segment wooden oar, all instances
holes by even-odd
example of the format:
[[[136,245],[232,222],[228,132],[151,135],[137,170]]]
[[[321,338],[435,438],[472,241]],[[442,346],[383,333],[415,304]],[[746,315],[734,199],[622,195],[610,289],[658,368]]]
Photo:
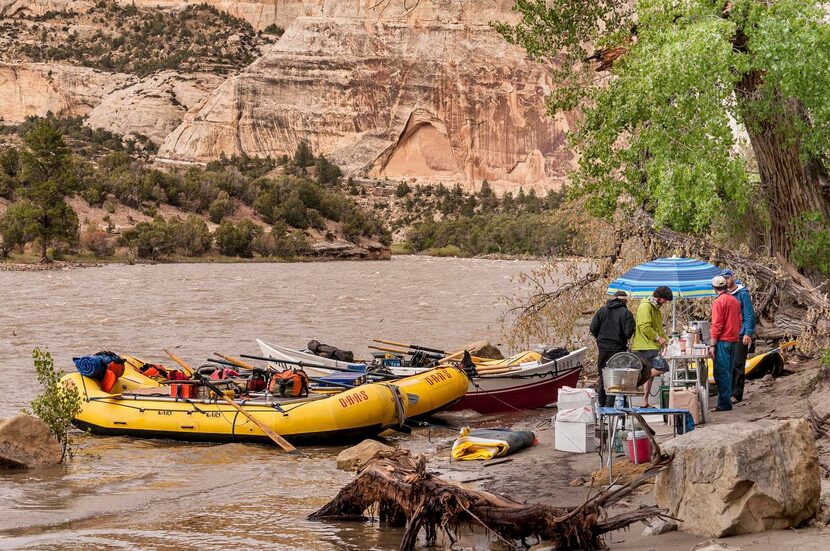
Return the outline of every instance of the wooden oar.
[[[405,344],[392,341],[383,340],[379,339],[373,339],[373,342],[395,346],[396,346],[408,349],[429,352],[444,355],[448,354],[443,350],[411,344]]]
[[[193,376],[194,372],[190,367],[179,358],[167,349],[165,348],[162,350],[175,362],[182,367],[182,368],[188,376]]]
[[[213,354],[218,357],[230,363],[242,368],[247,369],[253,370],[254,366],[243,361],[230,356],[228,356],[218,353],[214,352]]]
[[[310,367],[320,369],[350,373],[355,373],[359,371],[342,368],[337,368],[315,363],[282,359],[278,358],[258,356],[245,354],[241,354],[241,357],[251,359],[269,362],[286,364],[291,365],[296,365],[300,367]],[[384,379],[397,379],[402,377],[394,375],[390,375],[378,373],[373,373],[368,371],[364,373],[369,377],[374,377]]]
[[[294,454],[299,453],[297,449],[286,440],[255,417],[229,397],[206,377],[199,374],[193,370],[182,360],[166,349],[164,350],[170,358],[179,365],[192,376],[196,377],[206,386],[216,394],[259,427],[270,439],[287,452]]]

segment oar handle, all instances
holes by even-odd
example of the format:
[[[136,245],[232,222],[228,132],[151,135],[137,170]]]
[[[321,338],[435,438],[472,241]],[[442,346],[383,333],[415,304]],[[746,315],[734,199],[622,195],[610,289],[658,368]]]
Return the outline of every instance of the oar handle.
[[[193,376],[194,370],[189,367],[183,360],[165,348],[163,351],[175,362],[184,370],[187,375]]]
[[[427,352],[431,352],[437,354],[446,355],[446,351],[442,350],[418,345],[410,344],[398,343],[398,342],[379,339],[373,339],[373,342],[406,348],[408,349]]]

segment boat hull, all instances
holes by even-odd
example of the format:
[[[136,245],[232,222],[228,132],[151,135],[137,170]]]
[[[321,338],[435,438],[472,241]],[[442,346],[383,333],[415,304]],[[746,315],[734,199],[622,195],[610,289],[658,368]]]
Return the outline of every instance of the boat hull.
[[[509,387],[498,390],[481,390],[472,384],[463,398],[448,409],[455,411],[468,409],[483,413],[491,413],[539,408],[556,401],[558,389],[565,386],[576,386],[582,368],[580,367],[558,377],[546,379],[530,384]]]

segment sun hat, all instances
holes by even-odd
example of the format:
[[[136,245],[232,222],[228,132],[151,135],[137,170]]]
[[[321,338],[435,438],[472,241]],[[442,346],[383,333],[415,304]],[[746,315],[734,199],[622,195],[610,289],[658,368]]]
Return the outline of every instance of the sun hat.
[[[712,280],[712,286],[717,289],[726,288],[727,284],[725,278],[722,276],[715,276]]]
[[[724,277],[730,276],[734,276],[734,274],[732,270],[730,269],[726,269],[722,271],[720,275]]]

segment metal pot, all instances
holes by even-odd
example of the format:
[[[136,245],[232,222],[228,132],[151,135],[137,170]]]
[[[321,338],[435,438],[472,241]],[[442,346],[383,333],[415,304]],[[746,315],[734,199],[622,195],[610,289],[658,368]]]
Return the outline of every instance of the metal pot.
[[[640,369],[618,368],[606,368],[602,370],[603,381],[606,393],[613,394],[616,392],[631,391],[636,391],[640,373]]]

